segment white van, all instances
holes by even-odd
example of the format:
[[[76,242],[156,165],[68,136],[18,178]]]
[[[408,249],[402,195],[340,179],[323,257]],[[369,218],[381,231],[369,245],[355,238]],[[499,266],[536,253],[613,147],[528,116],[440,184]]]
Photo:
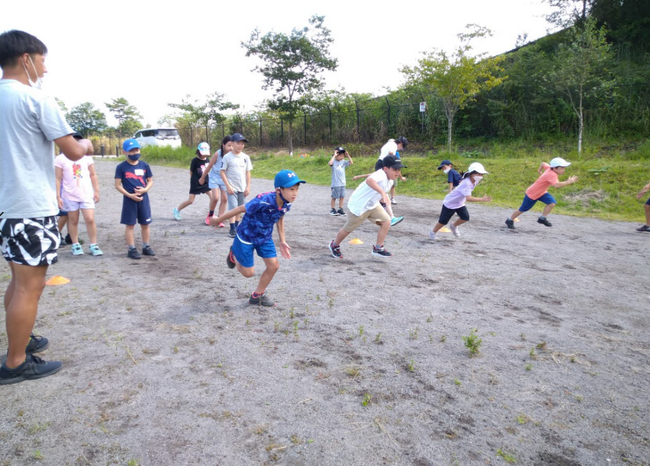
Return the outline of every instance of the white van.
[[[169,146],[174,148],[181,147],[181,138],[176,128],[149,128],[137,131],[133,137],[133,138],[137,140],[142,147],[149,146]]]

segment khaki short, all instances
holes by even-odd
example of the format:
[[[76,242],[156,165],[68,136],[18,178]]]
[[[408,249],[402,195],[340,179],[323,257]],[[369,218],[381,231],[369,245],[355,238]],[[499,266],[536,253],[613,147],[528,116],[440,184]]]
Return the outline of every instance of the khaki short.
[[[391,218],[384,208],[380,205],[371,210],[365,212],[360,216],[355,216],[352,212],[348,212],[346,224],[343,226],[343,230],[350,233],[360,226],[366,219],[376,224],[378,222],[390,222]]]

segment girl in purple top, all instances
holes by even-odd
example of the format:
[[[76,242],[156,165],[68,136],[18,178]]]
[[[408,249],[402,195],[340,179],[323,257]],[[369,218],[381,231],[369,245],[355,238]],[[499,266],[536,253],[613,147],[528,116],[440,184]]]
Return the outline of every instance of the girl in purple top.
[[[475,202],[489,202],[492,200],[490,196],[484,196],[480,198],[471,196],[472,191],[478,184],[487,172],[481,163],[475,162],[470,165],[467,171],[463,176],[463,181],[445,197],[441,213],[438,222],[429,233],[430,240],[436,240],[436,234],[442,227],[448,224],[452,216],[456,213],[459,219],[449,226],[454,236],[459,237],[460,233],[458,227],[462,224],[468,222],[470,218],[469,213],[465,205],[466,201]]]

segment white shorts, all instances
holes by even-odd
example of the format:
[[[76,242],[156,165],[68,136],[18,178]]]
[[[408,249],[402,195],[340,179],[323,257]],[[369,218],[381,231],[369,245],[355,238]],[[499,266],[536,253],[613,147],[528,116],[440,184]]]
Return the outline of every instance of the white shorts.
[[[95,209],[95,204],[93,200],[88,200],[81,202],[69,200],[63,198],[63,210],[67,212],[74,212],[80,209]]]

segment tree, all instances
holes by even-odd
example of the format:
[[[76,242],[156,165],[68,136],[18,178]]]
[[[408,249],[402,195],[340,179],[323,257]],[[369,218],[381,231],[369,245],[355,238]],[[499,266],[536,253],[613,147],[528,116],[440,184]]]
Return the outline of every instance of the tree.
[[[330,35],[330,30],[323,25],[324,16],[313,15],[309,20],[310,27],[305,27],[299,30],[293,29],[290,35],[282,33],[269,32],[263,36],[257,28],[253,31],[248,42],[241,42],[242,47],[246,49],[246,57],[255,56],[262,60],[263,64],[252,69],[261,73],[264,78],[263,89],[274,89],[274,97],[268,104],[270,110],[279,112],[289,121],[289,138],[290,152],[293,153],[292,126],[293,120],[306,101],[306,96],[325,87],[322,72],[336,70],[339,61],[329,55],[329,47],[333,41]]]
[[[560,44],[556,57],[556,63],[552,77],[564,100],[572,109],[578,120],[579,125],[578,144],[578,152],[581,153],[582,149],[584,126],[584,109],[586,101],[594,99],[606,97],[611,94],[615,81],[611,76],[608,68],[612,58],[612,51],[606,40],[606,31],[604,27],[598,28],[595,19],[589,17],[582,25],[576,24],[569,31],[569,42]]]
[[[425,95],[433,93],[441,99],[448,125],[448,151],[452,146],[452,139],[453,121],[456,113],[474,99],[478,93],[492,88],[503,82],[507,77],[497,77],[495,74],[504,70],[499,66],[505,57],[484,58],[486,54],[470,55],[472,48],[470,42],[474,39],[491,35],[491,30],[471,24],[466,27],[470,32],[458,34],[461,43],[455,51],[449,54],[442,50],[435,50],[431,52],[423,52],[423,56],[414,67],[405,66],[400,71],[406,75],[406,86],[418,89]]]
[[[211,126],[223,123],[227,117],[222,112],[226,110],[239,108],[239,105],[230,102],[226,100],[224,95],[217,92],[206,95],[206,101],[202,102],[197,99],[192,100],[191,96],[189,95],[179,103],[169,103],[168,106],[180,110],[182,113],[176,117],[177,123],[182,127],[178,129],[188,129],[190,133],[190,144],[194,146],[193,131],[195,128],[202,127],[206,128],[206,139],[208,139],[207,132]]]
[[[86,102],[74,107],[65,115],[68,122],[74,129],[85,137],[86,137],[92,133],[101,133],[108,127],[104,113],[95,108],[93,104],[89,102]]]
[[[586,19],[595,0],[543,0],[556,10],[546,16],[546,20],[550,23],[561,28],[566,28],[580,22],[584,22]]]
[[[55,98],[55,99],[60,108],[63,113],[67,113],[68,111],[67,107],[63,101],[56,97]]]
[[[106,106],[118,121],[118,129],[122,135],[123,134],[131,135],[142,127],[140,120],[143,119],[138,110],[135,106],[129,104],[125,98],[119,97],[121,98],[114,98],[111,103],[105,103]]]

